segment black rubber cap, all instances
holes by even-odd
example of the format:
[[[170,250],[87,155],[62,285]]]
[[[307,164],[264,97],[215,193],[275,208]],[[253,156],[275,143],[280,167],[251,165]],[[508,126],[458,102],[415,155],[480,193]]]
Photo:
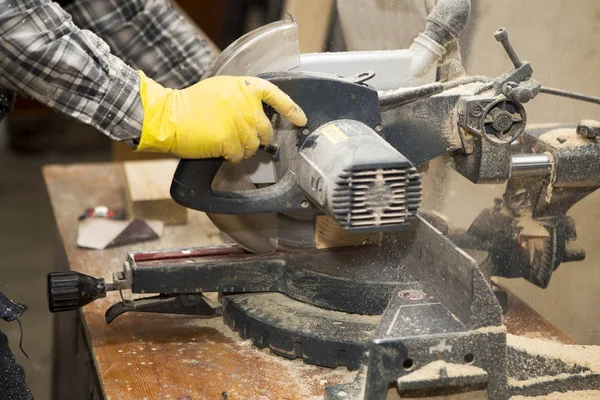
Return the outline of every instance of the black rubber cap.
[[[104,279],[100,278],[96,278],[76,272],[57,272],[55,273],[49,273],[47,283],[49,310],[54,313],[55,312],[69,311],[76,310],[97,299],[106,296],[106,289]]]

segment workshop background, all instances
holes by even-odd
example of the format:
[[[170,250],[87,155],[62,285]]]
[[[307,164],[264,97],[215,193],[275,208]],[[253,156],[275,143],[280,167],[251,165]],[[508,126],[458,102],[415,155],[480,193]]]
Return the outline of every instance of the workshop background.
[[[56,228],[41,174],[41,166],[52,163],[93,162],[129,158],[133,156],[126,148],[116,145],[91,128],[60,117],[31,101],[19,99],[16,110],[0,128],[0,288],[6,295],[30,307],[22,319],[24,331],[23,345],[31,360],[25,359],[18,349],[20,332],[17,324],[1,324],[0,329],[7,333],[19,362],[23,365],[36,399],[50,399],[52,355],[52,318],[47,310],[46,293],[46,273],[54,269]],[[600,31],[600,3],[593,0],[581,0],[576,3],[563,0],[507,0],[500,2],[474,0],[472,23],[462,41],[464,58],[468,73],[495,76],[512,67],[505,53],[493,37],[494,29],[506,26],[519,54],[533,65],[535,78],[545,85],[598,96],[600,92],[600,81],[597,77],[600,61],[598,42]],[[333,8],[333,0],[253,0],[179,0],[178,4],[196,24],[202,28],[218,47],[222,48],[250,29],[276,19],[286,11],[293,11],[299,24],[302,51],[342,50],[347,47],[340,39],[344,34],[352,39],[347,41],[353,49],[393,48],[399,27],[393,27],[393,16],[388,10],[398,10],[399,1],[385,0],[344,1],[360,5],[359,19],[351,32],[343,32]],[[575,206],[569,214],[575,218],[580,244],[588,251],[585,262],[563,264],[553,276],[549,288],[542,290],[522,280],[513,280],[506,285],[579,344],[600,344],[600,269],[596,267],[600,259],[600,193],[595,193]],[[440,208],[451,222],[466,228],[482,208],[490,206],[503,190],[502,186],[476,186],[448,170],[447,200]],[[541,95],[526,107],[531,122],[576,122],[584,118],[598,118],[600,110],[597,106]],[[583,164],[580,168],[600,168]]]

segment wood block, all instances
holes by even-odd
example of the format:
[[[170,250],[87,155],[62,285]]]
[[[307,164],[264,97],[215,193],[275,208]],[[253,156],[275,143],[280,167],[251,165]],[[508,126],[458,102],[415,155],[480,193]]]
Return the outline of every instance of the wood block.
[[[174,172],[179,160],[152,160],[150,161],[130,161],[124,163],[126,182],[125,188],[128,214],[133,218],[149,220],[159,220],[167,224],[185,224],[187,220],[187,209],[177,204],[170,196],[169,191]]]
[[[382,238],[382,233],[358,234],[349,233],[345,230],[336,222],[330,217],[326,215],[319,215],[316,217],[315,232],[315,244],[316,248],[320,249],[351,246],[368,245],[379,243]]]
[[[167,154],[156,153],[148,152],[136,152],[132,150],[129,146],[123,143],[115,141],[112,141],[111,145],[112,157],[114,161],[129,161],[144,160],[167,159],[174,159],[173,155]]]

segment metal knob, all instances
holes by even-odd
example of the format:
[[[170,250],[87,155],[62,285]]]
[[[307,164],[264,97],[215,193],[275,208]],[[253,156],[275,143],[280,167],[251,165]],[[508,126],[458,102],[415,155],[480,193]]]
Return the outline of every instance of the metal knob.
[[[47,283],[49,310],[54,313],[55,312],[69,311],[76,310],[95,300],[106,296],[106,286],[103,278],[96,278],[76,272],[59,272],[57,273],[49,273]]]

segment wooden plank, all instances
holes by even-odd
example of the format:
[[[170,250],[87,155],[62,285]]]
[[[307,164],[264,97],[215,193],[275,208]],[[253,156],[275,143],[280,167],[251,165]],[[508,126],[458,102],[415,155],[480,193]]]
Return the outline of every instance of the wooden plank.
[[[292,13],[298,24],[298,31],[300,51],[302,53],[321,52],[325,50],[326,42],[328,38],[332,8],[334,4],[334,0],[287,0],[284,7],[284,13]]]
[[[128,213],[132,218],[148,220],[159,220],[167,224],[183,224],[187,222],[187,209],[179,205],[170,197],[169,190],[174,173],[179,160],[151,160],[149,161],[132,161],[124,163],[126,182],[125,193]]]

